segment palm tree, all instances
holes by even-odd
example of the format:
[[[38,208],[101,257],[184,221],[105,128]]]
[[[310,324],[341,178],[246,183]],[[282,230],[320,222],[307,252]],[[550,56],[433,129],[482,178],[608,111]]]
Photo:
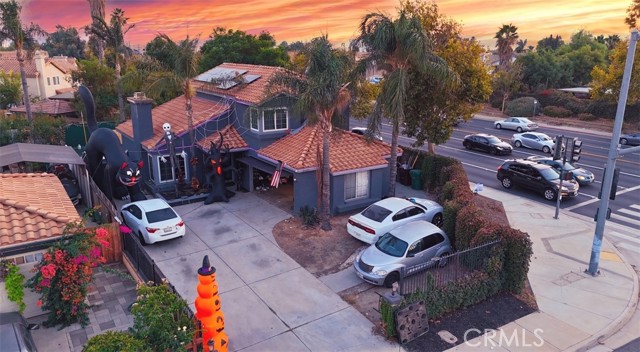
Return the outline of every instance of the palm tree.
[[[496,47],[498,51],[499,61],[499,69],[505,69],[511,62],[513,51],[513,47],[516,43],[519,37],[517,31],[517,27],[511,24],[507,25],[503,25],[496,34],[494,38],[497,39]]]
[[[322,221],[321,228],[326,231],[331,230],[330,219],[330,137],[333,130],[332,122],[335,116],[342,113],[351,99],[350,83],[345,80],[352,67],[352,60],[346,51],[333,48],[326,35],[314,39],[303,49],[306,60],[305,77],[292,71],[281,71],[272,76],[267,89],[269,96],[274,96],[281,93],[283,89],[298,98],[294,107],[303,113],[307,113],[310,124],[319,124],[322,131],[321,176],[320,192],[321,198],[319,215]]]
[[[409,87],[409,68],[413,69],[449,84],[456,82],[455,73],[451,72],[445,62],[432,52],[430,41],[419,19],[415,17],[409,17],[403,11],[395,21],[383,14],[377,13],[366,14],[360,25],[360,33],[353,45],[364,44],[370,55],[359,63],[360,70],[373,63],[387,72],[372,115],[368,123],[371,130],[378,132],[383,116],[389,118],[392,124],[392,132],[389,187],[388,196],[395,196],[398,137],[401,125],[405,117],[404,105]]]
[[[16,56],[19,66],[23,96],[23,100],[25,107],[28,122],[33,132],[33,118],[31,109],[25,70],[25,60],[31,59],[38,45],[35,37],[47,34],[37,25],[32,23],[28,26],[23,26],[20,17],[22,6],[17,4],[15,0],[4,2],[0,2],[0,42],[7,40],[13,41],[16,51]]]
[[[104,22],[105,12],[105,0],[87,0],[90,5],[90,11],[92,19],[95,18],[101,18]],[[97,51],[97,55],[100,63],[103,63],[104,57],[104,42],[100,39],[96,39]],[[93,23],[96,24],[96,22],[94,19]]]
[[[109,24],[106,23],[104,19],[97,17],[93,17],[93,22],[88,28],[88,32],[95,35],[105,43],[107,47],[111,48],[114,52],[115,58],[115,75],[117,86],[119,117],[120,123],[125,121],[123,93],[121,78],[121,68],[120,55],[128,52],[124,42],[124,36],[130,29],[134,28],[135,24],[127,25],[128,18],[124,16],[124,11],[118,8],[113,10]]]
[[[514,51],[519,54],[525,52],[527,47],[527,39],[521,40],[523,39],[519,39],[516,43],[516,47]]]

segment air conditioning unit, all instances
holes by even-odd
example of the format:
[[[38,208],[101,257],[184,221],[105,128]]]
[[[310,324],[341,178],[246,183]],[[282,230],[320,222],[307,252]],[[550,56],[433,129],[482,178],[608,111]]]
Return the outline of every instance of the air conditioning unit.
[[[136,99],[146,99],[145,93],[143,92],[134,92],[133,98]]]

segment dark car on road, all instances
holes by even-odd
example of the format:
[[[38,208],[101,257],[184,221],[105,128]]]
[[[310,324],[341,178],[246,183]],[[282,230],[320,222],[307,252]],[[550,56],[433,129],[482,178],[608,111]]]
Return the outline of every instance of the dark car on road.
[[[497,137],[489,134],[480,133],[465,136],[462,143],[465,148],[470,149],[477,149],[489,153],[496,155],[508,155],[512,153],[512,146],[508,143],[501,140]]]
[[[572,178],[579,183],[580,186],[584,186],[589,185],[594,182],[595,178],[593,173],[583,168],[577,167],[568,162],[564,162],[564,167],[561,160],[555,160],[551,157],[530,156],[526,159],[529,160],[548,165],[552,167],[559,173],[564,169],[565,174],[568,174]]]
[[[640,132],[636,133],[626,134],[624,134],[620,136],[619,143],[623,145],[625,145],[640,146]]]
[[[513,187],[514,185],[540,193],[548,200],[552,200],[556,199],[560,180],[560,175],[551,166],[529,160],[522,159],[506,160],[497,170],[497,179],[500,180],[503,187],[509,189]],[[561,193],[563,198],[568,197],[574,197],[578,195],[579,185],[575,180],[566,180],[562,182]]]

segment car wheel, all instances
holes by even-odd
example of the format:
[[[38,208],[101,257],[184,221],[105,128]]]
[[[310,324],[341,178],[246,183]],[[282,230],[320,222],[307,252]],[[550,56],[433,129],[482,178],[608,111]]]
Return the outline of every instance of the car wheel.
[[[620,144],[625,145],[629,144],[628,143],[628,140],[625,138],[621,138],[620,140]]]
[[[436,213],[432,219],[432,224],[436,225],[438,227],[442,227],[443,223],[443,214],[441,213]]]
[[[522,133],[523,131],[523,129],[521,127],[517,127],[516,130],[518,133]]]
[[[556,191],[551,188],[547,188],[546,190],[545,188],[544,195],[545,199],[549,200],[553,200],[556,199]]]
[[[502,129],[502,128],[501,124],[496,124],[495,127],[497,129]]]
[[[463,143],[463,146],[467,149],[471,149],[471,147],[469,143]]]
[[[542,151],[545,153],[551,153],[551,149],[547,146],[543,146]]]
[[[138,237],[141,244],[141,245],[146,246],[147,244],[147,243],[144,238],[143,234],[139,231],[138,233]]]
[[[512,180],[508,177],[504,177],[501,182],[503,186],[503,187],[508,189],[512,187]]]
[[[399,273],[394,271],[394,272],[389,273],[386,277],[383,284],[385,288],[392,288],[392,284],[395,282],[398,282],[400,277]]]
[[[497,155],[498,153],[497,149],[494,148],[490,150],[490,153],[494,155]]]
[[[514,142],[515,147],[516,147],[520,148],[522,145],[521,141],[517,140]]]
[[[439,260],[438,265],[440,268],[445,267],[448,263],[449,258],[447,257],[451,254],[448,252],[446,252],[441,255],[441,257],[441,259]],[[444,258],[442,258],[442,257],[446,257]]]

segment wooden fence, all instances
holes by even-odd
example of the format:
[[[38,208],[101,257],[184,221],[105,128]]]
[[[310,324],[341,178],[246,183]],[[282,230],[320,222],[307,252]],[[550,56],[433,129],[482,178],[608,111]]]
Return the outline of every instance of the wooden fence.
[[[99,223],[111,223],[115,222],[115,218],[117,215],[117,211],[114,205],[100,189],[90,177],[89,179],[89,185],[91,193],[92,199],[93,207],[100,215],[100,219]]]
[[[120,232],[119,225],[118,223],[108,223],[100,225],[109,232],[109,236],[106,240],[109,242],[109,246],[102,246],[102,252],[103,256],[106,260],[106,263],[111,263],[122,262],[122,236]]]

